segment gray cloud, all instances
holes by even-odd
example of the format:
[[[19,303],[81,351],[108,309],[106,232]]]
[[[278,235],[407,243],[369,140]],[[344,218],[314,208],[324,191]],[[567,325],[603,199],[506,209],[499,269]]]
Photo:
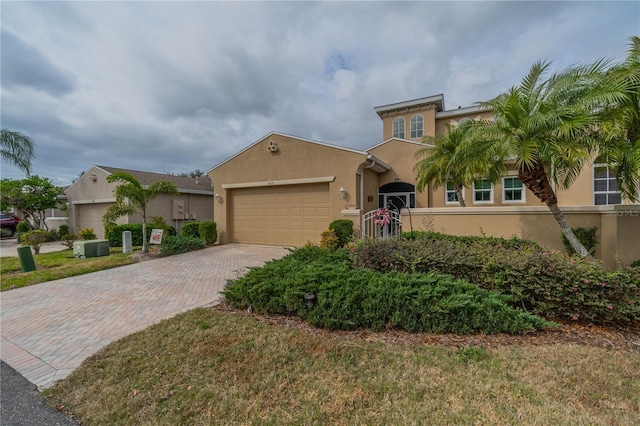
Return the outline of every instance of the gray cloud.
[[[194,169],[207,170],[273,130],[362,150],[381,141],[381,124],[372,107],[442,93],[449,109],[491,98],[520,81],[535,60],[553,59],[555,69],[604,57],[622,58],[630,35],[637,33],[640,4],[629,2],[424,2],[5,2],[2,7],[2,126],[28,134],[36,140],[35,172],[64,183],[95,164],[160,172],[186,172]],[[2,177],[16,174],[3,164]]]
[[[55,96],[67,94],[74,89],[73,77],[57,68],[38,50],[24,42],[17,37],[3,29],[1,33],[2,52],[1,61],[2,87],[12,88],[19,85],[25,86],[44,91]]]

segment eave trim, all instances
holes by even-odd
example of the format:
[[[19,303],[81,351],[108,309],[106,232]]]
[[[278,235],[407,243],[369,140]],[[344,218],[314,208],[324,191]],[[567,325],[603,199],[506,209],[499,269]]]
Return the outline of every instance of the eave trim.
[[[231,189],[259,187],[293,185],[315,183],[326,183],[335,181],[335,176],[326,176],[324,177],[303,178],[297,179],[291,179],[267,181],[249,182],[242,183],[222,184],[221,187],[226,190]]]

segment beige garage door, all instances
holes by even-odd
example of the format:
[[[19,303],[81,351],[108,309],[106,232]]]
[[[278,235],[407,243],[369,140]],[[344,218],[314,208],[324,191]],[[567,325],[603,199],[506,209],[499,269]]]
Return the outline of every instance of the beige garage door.
[[[76,210],[75,223],[75,227],[74,232],[77,233],[83,229],[88,228],[93,228],[95,233],[98,238],[104,238],[104,226],[102,222],[102,218],[107,208],[113,204],[111,203],[99,203],[95,204],[80,204],[73,206]]]
[[[233,189],[231,197],[231,228],[232,232],[231,241],[235,242],[256,244],[302,246],[308,242],[318,243],[321,237],[321,233],[327,229],[330,223],[329,214],[329,208],[328,183],[293,185],[268,187]]]

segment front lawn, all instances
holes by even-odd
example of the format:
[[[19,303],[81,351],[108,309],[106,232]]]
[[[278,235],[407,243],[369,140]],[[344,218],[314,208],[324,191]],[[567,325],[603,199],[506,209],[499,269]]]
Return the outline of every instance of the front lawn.
[[[49,404],[70,414],[84,425],[153,424],[161,425],[294,424],[318,425],[493,424],[539,425],[544,424],[640,424],[640,353],[569,344],[533,346],[501,346],[492,348],[480,346],[429,347],[429,334],[408,343],[398,340],[370,341],[376,334],[363,332],[323,333],[282,325],[269,325],[254,319],[210,309],[197,309],[167,320],[112,344],[84,362],[80,368],[45,393]]]
[[[37,270],[25,273],[21,272],[19,257],[2,257],[0,264],[0,270],[1,280],[0,291],[23,287],[40,283],[83,274],[125,265],[137,262],[132,253],[122,253],[122,248],[111,248],[109,256],[90,258],[75,258],[72,250],[66,250],[55,252],[35,254],[34,258]]]

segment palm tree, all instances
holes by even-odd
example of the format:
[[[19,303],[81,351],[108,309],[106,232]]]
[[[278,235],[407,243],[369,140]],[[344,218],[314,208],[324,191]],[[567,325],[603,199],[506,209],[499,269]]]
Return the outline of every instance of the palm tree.
[[[413,166],[417,182],[416,187],[419,191],[423,191],[426,185],[431,181],[435,190],[440,186],[446,186],[448,181],[453,184],[457,199],[462,207],[466,207],[463,195],[463,188],[479,177],[497,180],[501,175],[504,168],[502,163],[494,161],[477,161],[481,158],[477,156],[465,156],[465,151],[460,149],[471,140],[473,126],[472,122],[465,122],[456,127],[446,124],[447,132],[433,137],[427,136],[423,139],[423,143],[429,145],[416,152],[416,158],[420,160]]]
[[[466,207],[463,195],[463,188],[478,178],[487,178],[493,181],[499,179],[504,168],[502,163],[495,161],[484,161],[485,158],[476,156],[467,156],[467,151],[461,148],[472,141],[474,125],[470,120],[455,127],[446,123],[447,132],[436,136],[425,136],[422,142],[428,145],[417,152],[415,157],[419,160],[413,168],[416,178],[416,188],[421,192],[428,183],[432,182],[434,190],[440,186],[446,186],[448,181],[452,183],[461,207]],[[496,154],[492,150],[500,146],[487,147],[486,155],[490,158]]]
[[[1,155],[2,159],[11,162],[18,168],[24,171],[29,177],[31,170],[31,161],[34,156],[34,144],[31,138],[18,132],[11,131],[7,129],[0,129],[1,149]]]
[[[518,173],[518,177],[529,190],[547,206],[575,251],[585,258],[589,253],[576,237],[560,209],[552,180],[558,188],[567,189],[597,152],[599,142],[595,130],[598,119],[594,110],[587,101],[593,92],[598,76],[602,74],[606,65],[603,60],[591,65],[572,68],[552,76],[548,79],[543,80],[550,63],[536,62],[521,83],[494,99],[480,104],[491,109],[496,115],[496,120],[492,122],[485,121],[479,125],[474,140],[463,147],[467,157],[484,157],[484,161],[495,161],[496,152],[501,162],[513,164]],[[502,148],[488,151],[487,147],[497,146]]]
[[[630,46],[626,60],[620,64],[613,67],[606,73],[602,74],[595,94],[597,109],[600,113],[601,122],[599,127],[603,142],[600,153],[605,162],[614,169],[618,178],[618,188],[625,199],[635,202],[639,199],[640,173],[640,37],[634,36],[631,40]]]
[[[147,207],[150,201],[162,193],[173,195],[178,195],[178,190],[174,183],[167,181],[157,181],[147,186],[143,186],[136,178],[129,174],[122,172],[115,172],[107,177],[107,182],[111,183],[116,182],[121,182],[114,190],[116,200],[115,204],[108,208],[103,217],[103,222],[113,222],[118,218],[124,216],[130,216],[138,212],[142,217],[142,222],[143,242],[142,253],[148,253],[148,246],[146,232],[146,227]]]

